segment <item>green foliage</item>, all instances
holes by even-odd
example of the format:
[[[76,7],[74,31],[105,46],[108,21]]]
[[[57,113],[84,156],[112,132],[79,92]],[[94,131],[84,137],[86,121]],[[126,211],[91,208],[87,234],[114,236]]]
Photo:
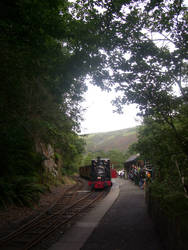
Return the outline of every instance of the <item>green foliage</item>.
[[[62,168],[63,174],[71,174],[75,172],[77,172],[77,170],[80,164],[82,158],[82,154],[84,151],[84,142],[82,138],[81,138],[77,135],[73,133],[70,134],[70,133],[63,137],[68,140],[67,141],[65,144],[65,141],[61,141],[59,142],[59,146],[62,150],[63,170]]]
[[[2,161],[1,170],[2,176],[21,175],[32,174],[34,170],[36,172],[40,171],[41,165],[41,155],[37,153],[34,151],[33,142],[30,137],[29,139],[27,133],[22,127],[15,123],[13,128],[11,124],[7,125],[6,130],[7,131],[0,131],[5,133],[0,133],[1,147],[1,151],[0,153]]]
[[[84,154],[82,162],[81,166],[82,164],[82,166],[85,165],[89,165],[91,164],[91,160],[93,159],[97,159],[98,155],[99,156],[102,158],[107,158],[106,153],[103,151],[98,151],[94,152],[89,152],[85,154]]]
[[[157,180],[154,180],[148,187],[151,193],[151,198],[157,201],[163,211],[168,217],[172,217],[185,216],[187,211],[188,207],[188,201],[184,194],[183,193],[180,186],[173,189],[169,187],[169,184],[164,182],[162,183]]]
[[[116,0],[102,1],[88,0],[84,1],[38,0],[3,0],[0,4],[0,48],[0,75],[1,79],[0,96],[0,117],[1,129],[0,133],[1,147],[1,172],[4,178],[11,176],[32,176],[41,172],[40,155],[36,154],[35,144],[37,140],[52,144],[62,157],[62,161],[67,172],[80,161],[80,156],[83,151],[83,142],[78,136],[81,114],[82,110],[80,106],[82,95],[86,89],[84,78],[89,75],[92,79],[93,84],[109,90],[114,84],[124,94],[115,102],[119,111],[123,103],[135,103],[139,105],[141,114],[152,118],[162,124],[161,128],[154,124],[150,126],[157,133],[154,137],[146,130],[144,154],[148,150],[149,156],[156,164],[160,163],[170,169],[168,158],[165,153],[166,148],[169,155],[175,155],[178,162],[183,164],[181,171],[186,172],[185,164],[187,148],[187,89],[182,83],[187,81],[187,28],[187,12],[183,1],[176,1],[172,3],[168,1],[122,1]],[[172,91],[175,85],[179,86],[180,96],[175,95]],[[151,153],[152,145],[160,145]],[[121,156],[116,153],[116,158],[121,158]],[[168,138],[173,138],[172,144]],[[155,33],[161,36],[156,38]],[[168,43],[174,48],[169,48]],[[157,154],[162,154],[161,159]]]
[[[121,152],[117,150],[111,150],[107,152],[108,157],[111,161],[111,162],[116,169],[122,169],[124,166],[125,158],[124,153]]]
[[[174,120],[174,124],[176,127],[176,134],[169,124],[160,123],[154,119],[150,118],[145,119],[144,126],[140,127],[138,138],[138,143],[134,145],[134,149],[141,154],[142,158],[150,161],[153,165],[155,167],[156,177],[161,184],[162,185],[166,183],[168,187],[172,190],[177,190],[181,187],[182,192],[183,190],[183,186],[181,181],[182,177],[187,178],[187,156],[184,152],[186,133],[182,131],[181,124],[179,119]],[[179,140],[184,133],[184,140]]]
[[[123,163],[125,162],[125,158],[124,154],[120,151],[116,150],[109,150],[111,151],[103,152],[105,151],[88,152],[84,157],[83,162],[82,160],[82,165],[90,165],[92,159],[97,159],[98,155],[99,156],[102,158],[106,158],[110,159],[111,162],[116,169],[122,169],[123,167]]]
[[[35,177],[28,176],[30,177],[19,176],[21,175],[12,177],[10,178],[12,179],[0,178],[0,206],[1,208],[5,208],[9,205],[15,204],[19,206],[31,206],[35,203],[33,202],[38,202],[40,197],[40,193],[42,193],[48,189],[43,185],[37,183],[36,177]]]
[[[148,201],[149,211],[152,217],[155,222],[158,229],[159,229],[165,244],[171,243],[169,244],[177,249],[186,249],[187,245],[187,233],[188,229],[187,225],[188,221],[188,215],[187,211],[188,207],[188,199],[180,189],[173,190],[169,188],[167,184],[160,182],[156,180],[149,184],[147,191],[146,196],[149,200]]]
[[[82,29],[87,26],[82,22],[77,21],[69,12],[69,8],[71,4],[67,1],[62,2],[58,0],[50,1],[17,0],[14,3],[10,1],[1,1],[0,22],[1,34],[0,47],[1,45],[0,57],[1,65],[0,74],[2,83],[0,89],[1,96],[0,111],[1,115],[0,119],[1,127],[0,137],[1,141],[1,173],[4,178],[11,178],[16,176],[16,179],[42,174],[41,163],[42,157],[36,153],[35,145],[37,141],[40,141],[52,144],[54,148],[58,149],[65,160],[65,165],[70,164],[71,158],[74,160],[82,151],[82,143],[75,132],[79,130],[79,122],[81,110],[79,103],[82,99],[82,94],[86,88],[83,82],[83,77],[90,69],[88,65],[84,66],[84,62],[88,60],[88,50],[82,52],[77,48],[77,44],[87,44],[78,34],[74,34],[73,29]],[[32,186],[24,189],[28,191],[28,197],[33,197],[34,192],[39,193]],[[32,189],[31,196],[28,189]],[[14,188],[10,183],[9,187]],[[19,196],[18,192],[13,193]]]
[[[90,135],[83,136],[84,141],[85,139],[86,145],[86,152],[93,151],[91,152],[100,151],[104,151],[106,152],[112,150],[116,150],[116,149],[122,152],[126,152],[130,144],[134,143],[137,139],[136,128],[134,127],[135,128],[131,128],[114,131],[102,133],[88,134]]]

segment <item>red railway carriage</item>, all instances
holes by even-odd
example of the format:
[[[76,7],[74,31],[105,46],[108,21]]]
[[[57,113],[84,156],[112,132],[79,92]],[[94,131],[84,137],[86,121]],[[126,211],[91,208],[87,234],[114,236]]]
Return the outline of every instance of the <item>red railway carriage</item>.
[[[86,166],[82,167],[79,169],[80,173],[80,176],[85,178],[89,179],[88,184],[91,188],[98,189],[103,189],[103,188],[112,186],[111,177],[110,160],[108,159],[103,159],[99,157],[98,156],[97,160],[92,160],[90,166]]]
[[[117,173],[116,169],[111,168],[111,178],[117,178]]]

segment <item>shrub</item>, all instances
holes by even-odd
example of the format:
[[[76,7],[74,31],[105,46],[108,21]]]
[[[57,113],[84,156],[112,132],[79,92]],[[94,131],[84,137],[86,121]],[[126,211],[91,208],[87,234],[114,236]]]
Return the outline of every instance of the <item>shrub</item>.
[[[15,204],[19,206],[32,206],[33,204],[38,202],[40,197],[40,193],[42,193],[46,190],[46,186],[41,184],[36,183],[37,179],[36,177],[35,177],[14,176],[11,181],[4,178],[0,178],[0,206],[1,208],[5,208],[9,205]]]

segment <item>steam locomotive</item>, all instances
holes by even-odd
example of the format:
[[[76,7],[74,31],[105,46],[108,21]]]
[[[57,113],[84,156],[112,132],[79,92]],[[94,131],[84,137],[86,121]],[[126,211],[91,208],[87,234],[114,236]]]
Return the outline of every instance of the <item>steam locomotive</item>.
[[[93,189],[103,189],[103,188],[112,186],[111,177],[110,159],[103,159],[99,157],[98,158],[91,161],[91,165],[82,167],[80,167],[79,172],[80,172],[80,176],[85,178],[89,179],[88,184]]]

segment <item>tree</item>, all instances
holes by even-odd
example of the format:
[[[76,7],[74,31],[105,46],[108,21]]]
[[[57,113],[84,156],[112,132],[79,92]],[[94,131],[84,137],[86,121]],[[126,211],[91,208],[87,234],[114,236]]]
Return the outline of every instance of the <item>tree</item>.
[[[178,133],[174,121],[174,116],[181,118],[182,113],[180,112],[187,101],[187,90],[182,83],[187,80],[187,35],[185,27],[187,26],[187,14],[183,1],[165,2],[132,0],[124,1],[120,0],[86,1],[81,0],[75,1],[25,0],[7,1],[3,0],[1,4],[0,18],[1,48],[0,55],[1,65],[0,74],[2,82],[0,89],[1,132],[0,136],[2,147],[1,153],[2,167],[6,177],[11,172],[17,174],[24,168],[26,172],[33,168],[26,163],[28,162],[33,166],[36,159],[35,144],[37,139],[53,144],[56,149],[59,145],[62,150],[62,154],[67,155],[66,149],[70,148],[70,155],[66,157],[68,162],[73,152],[78,153],[79,138],[76,133],[79,129],[79,124],[81,113],[79,105],[82,99],[82,95],[86,88],[84,81],[85,77],[90,76],[94,84],[108,90],[116,85],[117,89],[123,92],[123,97],[116,101],[116,105],[128,103],[137,103],[143,115],[150,115],[169,124],[180,142],[182,138]],[[178,84],[182,97],[173,96],[172,90],[173,84]],[[171,42],[175,48],[168,48],[166,43],[158,44],[161,39],[165,42]],[[186,150],[187,144],[186,138],[181,145],[182,149]],[[156,42],[155,33],[160,34]],[[4,148],[10,148],[7,152]]]
[[[139,106],[141,116],[152,119],[154,121],[158,121],[160,125],[171,131],[173,140],[173,145],[178,145],[179,149],[184,155],[186,160],[188,144],[187,137],[182,134],[180,128],[182,125],[187,131],[185,123],[182,123],[182,117],[185,117],[187,102],[187,60],[188,56],[187,51],[188,46],[187,39],[188,35],[186,27],[188,23],[187,12],[185,1],[122,1],[108,1],[110,7],[105,10],[109,14],[104,17],[107,37],[109,38],[108,62],[108,66],[111,70],[111,85],[116,85],[116,90],[122,92],[120,96],[114,102],[119,112],[124,104],[135,103]],[[174,91],[175,86],[179,89],[179,93]]]
[[[98,155],[99,156],[102,158],[106,158],[110,159],[111,162],[116,169],[121,169],[123,168],[123,164],[125,161],[125,157],[123,153],[115,149],[105,152],[103,151],[89,152],[85,155],[83,160],[82,165],[90,165],[92,159],[97,159]]]
[[[58,142],[59,136],[65,144],[64,149],[68,142],[67,135],[76,134],[79,129],[79,125],[81,113],[80,104],[82,99],[82,95],[86,88],[84,84],[83,79],[88,73],[99,70],[102,66],[104,60],[104,56],[98,52],[96,44],[99,37],[94,31],[98,21],[91,18],[86,21],[82,18],[77,18],[74,14],[74,10],[79,9],[73,2],[57,0],[53,2],[49,1],[18,0],[14,2],[8,1],[1,1],[2,6],[0,14],[1,40],[1,68],[0,73],[3,84],[1,84],[1,102],[0,106],[1,114],[1,138],[2,146],[7,145],[12,145],[12,154],[15,149],[12,143],[15,140],[19,142],[23,137],[23,141],[28,141],[30,146],[30,151],[34,150],[33,146],[36,140],[40,139],[55,144]],[[10,155],[2,154],[3,163],[2,168],[6,169],[6,162]],[[19,133],[25,135],[23,136],[14,136]],[[24,151],[27,155],[28,148]]]
[[[1,138],[1,172],[3,177],[0,180],[0,184],[5,187],[4,182],[10,188],[16,192],[16,180],[19,181],[20,177],[28,179],[22,182],[23,186],[30,182],[38,182],[40,172],[42,156],[37,154],[35,144],[39,141],[50,143],[54,148],[59,150],[63,156],[65,166],[69,165],[83,150],[83,144],[78,135],[79,125],[81,110],[79,105],[82,98],[82,93],[86,88],[83,82],[83,77],[89,72],[100,64],[100,60],[91,60],[91,53],[95,50],[87,45],[95,42],[97,36],[93,32],[90,36],[92,38],[90,42],[84,35],[88,29],[89,24],[77,19],[70,13],[71,3],[68,1],[59,1],[61,0],[49,1],[18,0],[16,1],[1,1],[0,20],[1,44],[0,58],[2,66],[0,70],[1,80],[1,101],[0,106],[1,116],[0,120],[1,126],[0,140]],[[2,199],[6,199],[7,195],[4,195]],[[14,185],[11,184],[14,179]]]

